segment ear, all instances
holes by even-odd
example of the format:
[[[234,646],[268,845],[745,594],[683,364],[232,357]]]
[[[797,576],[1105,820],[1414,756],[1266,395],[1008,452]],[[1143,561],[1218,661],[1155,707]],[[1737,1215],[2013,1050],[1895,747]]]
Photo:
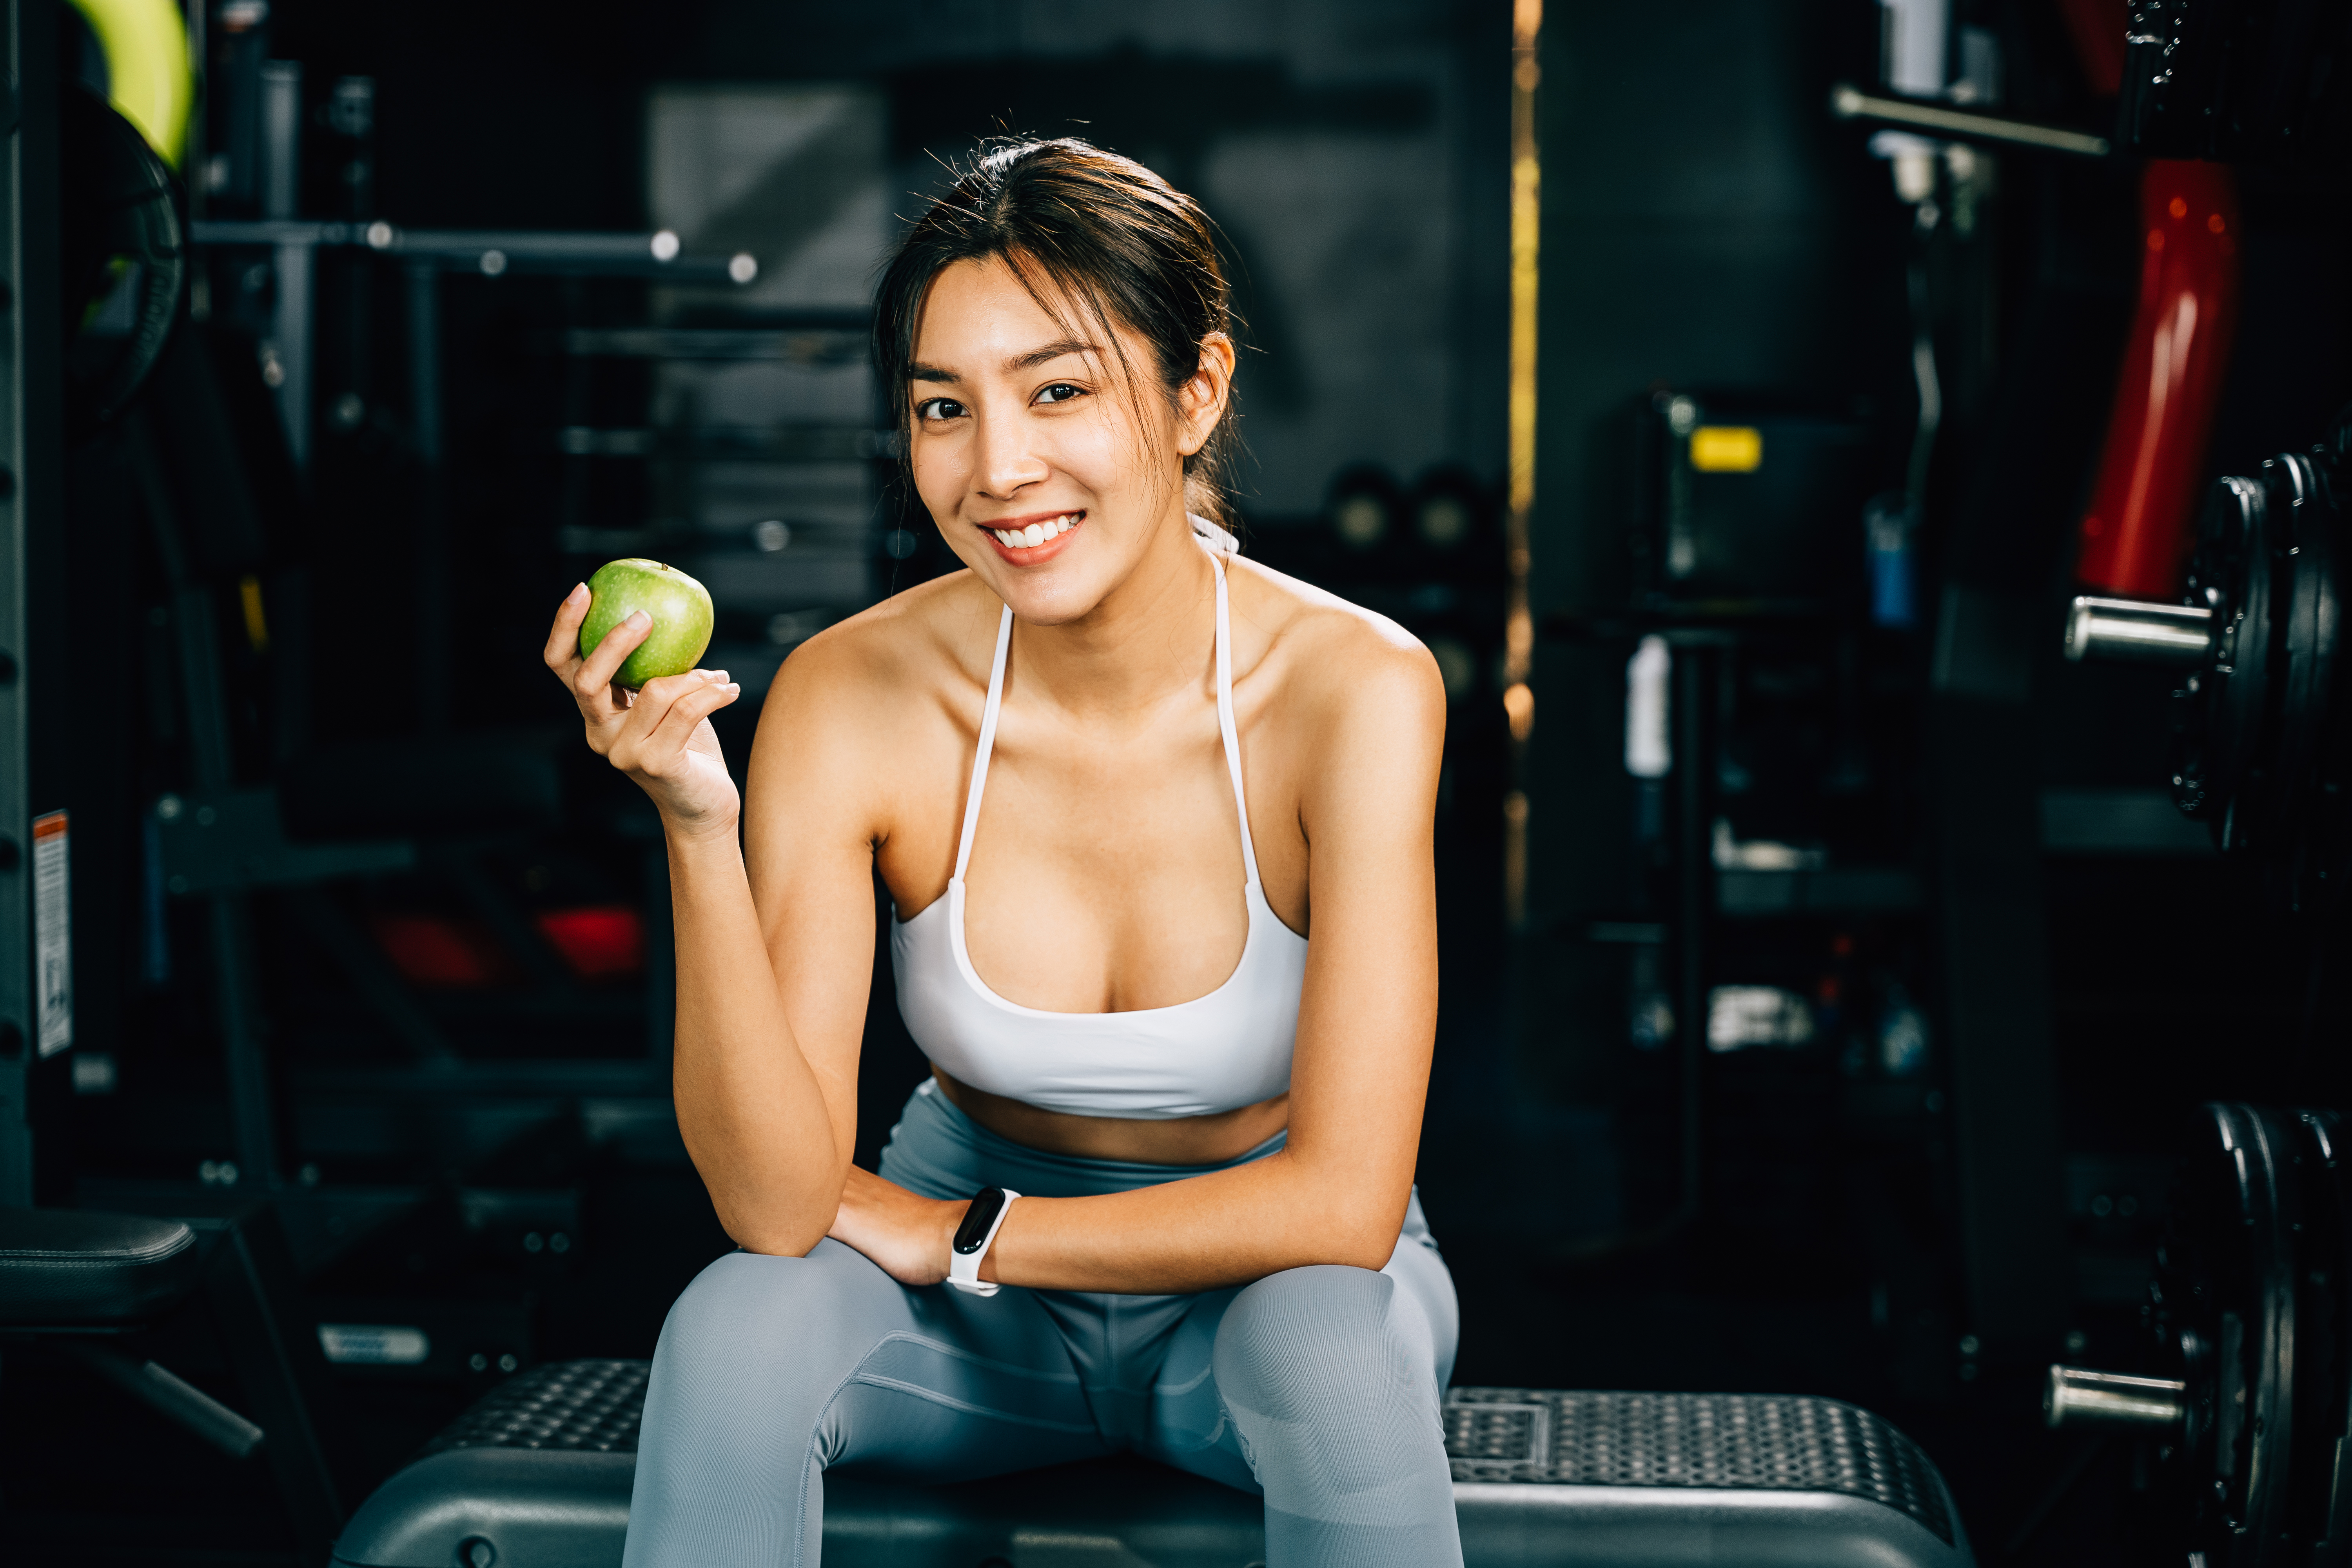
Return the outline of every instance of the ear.
[[[1236,357],[1233,341],[1223,331],[1211,333],[1202,341],[1200,361],[1194,373],[1179,390],[1177,403],[1179,424],[1178,451],[1188,458],[1200,451],[1223,417],[1229,404]]]

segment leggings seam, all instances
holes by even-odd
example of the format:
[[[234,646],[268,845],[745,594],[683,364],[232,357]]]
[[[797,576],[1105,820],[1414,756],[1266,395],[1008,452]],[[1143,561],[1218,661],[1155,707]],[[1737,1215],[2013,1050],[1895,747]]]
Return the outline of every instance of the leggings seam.
[[[900,1380],[860,1372],[853,1375],[852,1381],[861,1384],[900,1393],[966,1413],[1052,1431],[1073,1433],[1094,1433],[1098,1429],[1092,1424],[1073,1424],[1019,1415],[962,1400]]]
[[[871,1348],[842,1379],[819,1408],[804,1449],[794,1525],[793,1568],[803,1568],[806,1563],[809,1488],[811,1468],[831,1410],[844,1390],[855,1381],[866,1360],[874,1352]]]
[[[803,1568],[806,1563],[809,1489],[812,1466],[821,1471],[824,1467],[815,1465],[816,1452],[832,1409],[846,1389],[854,1384],[863,1384],[937,1399],[938,1403],[984,1415],[997,1415],[1009,1421],[1073,1432],[1093,1430],[1089,1427],[1016,1416],[940,1396],[899,1382],[865,1374],[866,1364],[887,1344],[903,1342],[933,1344],[924,1337],[894,1331],[877,1340],[836,1384],[819,1407],[803,1456],[795,1520],[793,1568]],[[935,1346],[966,1360],[992,1366],[1004,1366],[999,1363],[955,1351],[953,1347]],[[1038,1374],[1055,1381],[1065,1381],[1060,1374]]]
[[[1191,1392],[1213,1375],[1213,1364],[1204,1367],[1199,1373],[1181,1384],[1153,1384],[1150,1391],[1154,1397],[1173,1397]]]
[[[875,1341],[858,1364],[860,1368],[885,1346],[896,1342],[912,1343],[960,1361],[1034,1381],[1076,1384],[1081,1381],[1076,1373],[1036,1371],[971,1352],[932,1338],[902,1331],[891,1331]]]

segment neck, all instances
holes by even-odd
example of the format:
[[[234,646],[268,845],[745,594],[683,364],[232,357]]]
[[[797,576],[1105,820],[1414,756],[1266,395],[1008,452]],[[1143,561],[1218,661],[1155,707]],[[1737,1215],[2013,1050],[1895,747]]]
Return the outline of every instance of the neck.
[[[1098,719],[1132,716],[1177,692],[1197,687],[1213,657],[1214,566],[1193,535],[1179,498],[1131,572],[1083,617],[1057,625],[1021,624],[1012,654],[1015,670],[1040,696],[1076,717]]]

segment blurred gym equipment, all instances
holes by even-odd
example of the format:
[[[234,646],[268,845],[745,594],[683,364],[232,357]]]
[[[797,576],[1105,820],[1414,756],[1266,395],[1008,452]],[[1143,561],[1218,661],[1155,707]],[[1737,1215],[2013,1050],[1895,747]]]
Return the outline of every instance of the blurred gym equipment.
[[[2043,1403],[2050,1426],[2103,1427],[2137,1447],[2160,1479],[2151,1492],[2191,1560],[2217,1565],[2345,1562],[2352,1548],[2352,1163],[2336,1111],[2214,1104],[2203,1108],[2158,1260],[2146,1321],[2145,1374],[2121,1375],[2053,1364]]]
[[[13,1357],[28,1342],[66,1346],[87,1373],[112,1384],[235,1460],[261,1462],[269,1470],[301,1555],[310,1563],[323,1560],[346,1518],[316,1418],[327,1404],[326,1363],[293,1281],[291,1258],[269,1205],[257,1203],[225,1217],[187,1222],[73,1210],[0,1207],[0,1347]],[[224,1350],[249,1415],[230,1407],[142,1354],[158,1329],[194,1327]]]
[[[160,356],[181,309],[185,266],[182,226],[171,172],[129,122],[93,95],[74,86],[63,93],[60,250],[68,327],[66,355],[68,439],[79,438],[114,416],[138,390]]]
[[[2209,824],[2217,849],[2263,864],[2276,897],[2291,910],[2322,911],[2334,908],[2352,864],[2345,794],[2352,727],[2338,706],[2345,519],[2340,491],[2352,417],[2340,417],[2331,438],[2303,451],[2280,452],[2251,475],[2223,477],[2210,490],[2179,601],[2085,595],[2074,599],[2066,630],[2066,657],[2159,664],[2183,671],[2174,701],[2172,799],[2185,816]]]

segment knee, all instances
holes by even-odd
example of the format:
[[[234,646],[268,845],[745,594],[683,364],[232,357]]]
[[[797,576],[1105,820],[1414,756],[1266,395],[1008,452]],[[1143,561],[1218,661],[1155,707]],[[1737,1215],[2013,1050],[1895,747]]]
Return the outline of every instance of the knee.
[[[1341,1417],[1368,1400],[1384,1405],[1426,1384],[1425,1395],[1434,1397],[1430,1367],[1414,1368],[1410,1330],[1399,1319],[1403,1303],[1391,1279],[1377,1271],[1344,1266],[1316,1266],[1283,1271],[1253,1284],[1236,1296],[1219,1326],[1213,1351],[1215,1379],[1229,1405],[1242,1404],[1276,1420],[1315,1422]]]
[[[822,1348],[856,1321],[856,1273],[823,1246],[806,1258],[786,1258],[738,1252],[720,1258],[706,1268],[676,1300],[665,1322],[656,1353],[657,1367],[673,1374],[716,1370],[723,1379],[736,1379],[777,1352],[788,1352],[796,1361],[823,1360]],[[853,1252],[846,1260],[873,1268]]]

